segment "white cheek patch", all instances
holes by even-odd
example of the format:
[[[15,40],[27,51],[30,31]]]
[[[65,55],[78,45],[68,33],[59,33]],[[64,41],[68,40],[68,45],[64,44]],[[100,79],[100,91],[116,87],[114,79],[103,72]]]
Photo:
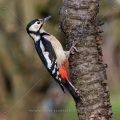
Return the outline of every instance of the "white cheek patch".
[[[39,30],[39,26],[37,25],[32,25],[29,29],[30,31],[37,32]]]
[[[38,21],[36,22],[32,25],[30,26],[29,31],[36,32],[38,31],[40,27],[43,23],[41,21],[39,25],[38,22]]]

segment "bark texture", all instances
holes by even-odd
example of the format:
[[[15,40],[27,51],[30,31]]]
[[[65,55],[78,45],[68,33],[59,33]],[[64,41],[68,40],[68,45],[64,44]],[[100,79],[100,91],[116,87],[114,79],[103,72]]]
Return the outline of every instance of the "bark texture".
[[[103,64],[102,57],[102,51],[100,46],[102,43],[102,37],[101,35],[102,31],[100,27],[102,23],[98,20],[97,15],[99,11],[99,0],[64,0],[63,4],[60,10],[60,25],[63,32],[65,33],[66,39],[67,48],[71,48],[70,47],[73,41],[78,42],[76,46],[79,52],[71,56],[69,62],[70,60],[70,77],[71,81],[76,87],[79,90],[80,94],[80,98],[82,99],[82,103],[76,103],[76,105],[78,113],[79,120],[112,120],[112,114],[110,100],[109,90],[106,81],[107,77],[105,68],[106,69],[107,65]]]

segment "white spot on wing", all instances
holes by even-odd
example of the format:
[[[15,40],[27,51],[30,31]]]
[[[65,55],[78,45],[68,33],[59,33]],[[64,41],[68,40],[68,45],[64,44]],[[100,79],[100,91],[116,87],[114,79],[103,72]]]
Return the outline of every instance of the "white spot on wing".
[[[57,70],[57,75],[59,75],[59,72]]]
[[[43,46],[42,41],[40,41],[40,47],[43,53],[45,51],[44,44]]]
[[[53,69],[52,74],[56,73],[55,72],[55,69]]]
[[[49,66],[46,66],[50,69],[52,65],[51,61],[49,57],[49,53],[47,52],[43,52],[44,57],[46,58],[47,64]]]
[[[53,68],[52,74],[54,74],[56,69],[56,65],[54,65],[54,70]]]
[[[39,29],[42,23],[38,24],[37,25],[37,20],[35,23],[30,26],[29,31],[37,32]]]
[[[58,76],[56,76],[56,79],[58,79]]]
[[[55,70],[57,67],[55,63],[54,68]]]

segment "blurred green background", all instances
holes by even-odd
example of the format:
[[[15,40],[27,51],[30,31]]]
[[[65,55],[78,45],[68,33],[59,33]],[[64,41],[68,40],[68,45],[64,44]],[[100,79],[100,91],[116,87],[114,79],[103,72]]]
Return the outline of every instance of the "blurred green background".
[[[29,21],[35,18],[43,18],[51,14],[52,18],[46,25],[45,29],[50,33],[56,36],[61,42],[65,48],[64,36],[59,29],[59,10],[63,0],[4,0],[0,0],[0,120],[62,120],[67,120],[65,119],[73,120],[77,120],[77,115],[75,107],[75,104],[70,96],[63,93],[59,87],[50,76],[44,67],[39,59],[34,47],[33,41],[29,37],[26,32],[26,26]],[[104,62],[108,64],[107,74],[108,76],[108,83],[110,90],[111,96],[111,100],[113,113],[115,120],[120,120],[120,0],[106,0],[100,2],[100,11],[99,16],[105,24],[102,27],[104,31],[103,35],[104,37],[102,48],[103,48]]]

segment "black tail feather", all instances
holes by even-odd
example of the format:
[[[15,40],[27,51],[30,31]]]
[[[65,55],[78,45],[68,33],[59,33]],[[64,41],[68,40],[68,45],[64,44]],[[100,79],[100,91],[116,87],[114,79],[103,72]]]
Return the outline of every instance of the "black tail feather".
[[[69,92],[72,96],[76,103],[80,101],[81,101],[80,98],[80,97],[77,92],[77,89],[73,86],[71,82],[67,80],[66,80],[62,82],[65,87]]]
[[[65,90],[62,84],[60,82],[60,86],[63,92],[65,93]]]

